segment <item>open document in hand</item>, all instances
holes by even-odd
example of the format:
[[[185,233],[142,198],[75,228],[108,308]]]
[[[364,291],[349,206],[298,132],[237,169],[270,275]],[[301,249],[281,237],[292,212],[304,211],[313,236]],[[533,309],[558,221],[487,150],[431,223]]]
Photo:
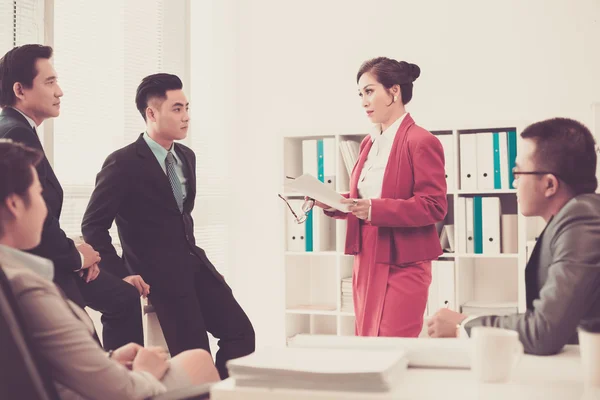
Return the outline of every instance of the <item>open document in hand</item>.
[[[344,198],[344,197],[320,181],[315,177],[309,174],[304,174],[297,178],[288,180],[284,186],[286,190],[297,192],[321,202],[343,212],[349,212],[348,205],[340,203]]]

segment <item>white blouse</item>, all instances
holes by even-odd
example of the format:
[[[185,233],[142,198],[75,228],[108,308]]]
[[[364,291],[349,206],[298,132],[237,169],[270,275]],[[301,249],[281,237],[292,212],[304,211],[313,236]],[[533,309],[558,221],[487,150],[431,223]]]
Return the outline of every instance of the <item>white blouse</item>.
[[[380,125],[376,126],[373,132],[370,133],[371,139],[373,143],[366,160],[358,181],[358,190],[359,198],[367,199],[376,198],[380,198],[381,194],[384,174],[397,131],[406,114],[406,112],[384,131],[382,133]]]

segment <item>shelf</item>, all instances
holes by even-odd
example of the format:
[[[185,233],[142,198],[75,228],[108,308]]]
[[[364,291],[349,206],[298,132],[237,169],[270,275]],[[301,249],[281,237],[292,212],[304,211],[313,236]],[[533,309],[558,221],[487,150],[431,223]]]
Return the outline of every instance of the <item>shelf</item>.
[[[285,192],[280,194],[286,198],[300,197],[302,198],[306,197],[302,194],[297,192]]]
[[[342,254],[336,251],[330,251],[310,252],[302,252],[286,251],[285,254],[287,256],[331,256],[342,255]]]
[[[456,193],[459,195],[486,195],[507,194],[516,194],[516,189],[500,189],[484,190],[480,190],[476,189],[474,190],[458,190]]]
[[[470,258],[493,259],[518,259],[519,255],[520,254],[508,254],[504,253],[496,254],[485,254],[465,253],[461,253],[459,254],[455,254],[454,258]]]
[[[329,315],[334,316],[339,313],[334,308],[323,306],[320,309],[319,306],[314,306],[314,308],[293,308],[286,309],[286,314],[293,314],[316,315]]]
[[[445,258],[443,259],[449,258],[453,259],[456,258],[456,253],[444,253],[437,258]]]
[[[354,312],[339,312],[339,315],[342,316],[349,317],[353,317],[355,316]]]

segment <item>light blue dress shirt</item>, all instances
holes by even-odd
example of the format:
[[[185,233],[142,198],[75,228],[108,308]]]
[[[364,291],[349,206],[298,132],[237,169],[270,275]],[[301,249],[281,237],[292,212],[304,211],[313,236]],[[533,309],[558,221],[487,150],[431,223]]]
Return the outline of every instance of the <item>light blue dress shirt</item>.
[[[168,151],[150,137],[146,131],[143,136],[144,139],[153,153],[162,169],[166,176],[166,165],[165,161],[167,156]],[[183,201],[185,202],[187,195],[187,191],[186,184],[187,180],[184,173],[184,166],[182,161],[178,154],[174,151],[174,146],[172,146],[171,151],[175,159],[175,170],[182,187]]]

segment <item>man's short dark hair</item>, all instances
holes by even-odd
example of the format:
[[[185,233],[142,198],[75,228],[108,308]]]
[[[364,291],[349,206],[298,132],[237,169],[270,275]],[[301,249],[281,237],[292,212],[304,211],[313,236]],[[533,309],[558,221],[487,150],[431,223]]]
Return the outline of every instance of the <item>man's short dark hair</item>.
[[[9,107],[15,105],[17,99],[14,93],[13,88],[14,84],[18,82],[22,84],[26,88],[31,88],[34,80],[38,73],[36,66],[37,59],[51,59],[54,50],[51,47],[37,44],[28,44],[26,45],[18,46],[7,52],[0,60],[0,107]]]
[[[182,80],[175,75],[164,73],[158,73],[145,77],[137,88],[136,95],[136,107],[146,122],[146,116],[145,112],[148,106],[150,99],[156,98],[164,101],[166,98],[166,92],[169,90],[179,90],[183,88]]]
[[[536,143],[536,150],[534,156],[534,161],[537,170],[549,171],[554,173],[571,188],[575,195],[595,192],[598,184],[596,176],[597,154],[595,141],[589,129],[579,122],[571,119],[563,118],[554,118],[531,124],[520,134],[523,139],[533,139]]]

